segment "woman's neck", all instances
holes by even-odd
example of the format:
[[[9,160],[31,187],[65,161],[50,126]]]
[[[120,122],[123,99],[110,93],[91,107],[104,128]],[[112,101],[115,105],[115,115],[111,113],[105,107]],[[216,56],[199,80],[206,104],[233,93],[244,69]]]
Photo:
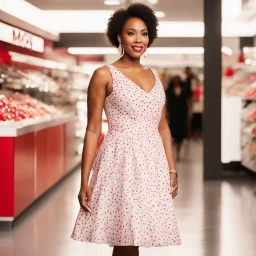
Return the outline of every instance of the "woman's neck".
[[[136,58],[136,59],[130,57],[130,56],[125,54],[125,55],[120,58],[119,60],[120,64],[121,62],[123,66],[128,67],[139,68],[141,67],[140,58]]]

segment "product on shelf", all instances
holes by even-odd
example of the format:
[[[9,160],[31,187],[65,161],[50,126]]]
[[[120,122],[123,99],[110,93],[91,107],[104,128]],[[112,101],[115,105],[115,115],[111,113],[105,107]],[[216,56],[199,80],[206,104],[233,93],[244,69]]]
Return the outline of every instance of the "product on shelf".
[[[241,161],[242,165],[255,172],[256,172],[256,66],[248,65],[241,65],[235,72],[232,78],[223,78],[223,94],[225,98],[229,97],[234,98],[240,98],[239,101],[242,107],[241,111],[240,124],[237,123],[233,125],[233,129],[239,129],[241,138],[240,136],[241,145],[240,143]]]
[[[247,118],[252,121],[256,121],[256,110],[253,110],[248,116]]]
[[[53,116],[62,113],[53,106],[49,106],[42,102],[34,99],[30,96],[19,93],[12,93],[12,94],[8,91],[0,91],[0,121],[21,121],[25,119],[31,119],[43,117],[48,116]]]
[[[244,98],[249,100],[252,99],[256,99],[256,88],[255,87],[250,89],[248,89],[250,90],[246,92],[244,96]]]
[[[83,69],[72,69],[71,67],[65,70],[61,69],[34,69],[22,68],[15,65],[0,65],[0,126],[20,126],[24,127],[31,124],[49,121],[56,117],[60,117],[64,115],[77,115],[76,129],[77,143],[83,145],[86,126],[87,124],[87,92],[90,78],[92,74],[91,69],[87,70]]]

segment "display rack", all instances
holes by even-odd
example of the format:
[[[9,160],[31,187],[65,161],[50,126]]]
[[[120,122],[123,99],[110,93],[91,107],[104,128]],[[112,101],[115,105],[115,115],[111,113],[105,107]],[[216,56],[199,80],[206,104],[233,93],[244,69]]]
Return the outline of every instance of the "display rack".
[[[237,151],[241,150],[240,151],[240,161],[243,166],[252,171],[256,173],[256,65],[255,67],[256,62],[252,61],[247,55],[246,64],[241,64],[236,66],[235,69],[236,69],[234,77],[231,79],[224,79],[223,92],[224,98],[229,99],[236,99],[237,102],[234,105],[230,110],[229,114],[224,117],[226,121],[229,120],[228,123],[230,123],[230,128],[232,125],[232,132],[240,133],[240,143],[236,147]],[[233,138],[229,139],[228,143],[233,144]],[[230,122],[235,117],[238,122]]]

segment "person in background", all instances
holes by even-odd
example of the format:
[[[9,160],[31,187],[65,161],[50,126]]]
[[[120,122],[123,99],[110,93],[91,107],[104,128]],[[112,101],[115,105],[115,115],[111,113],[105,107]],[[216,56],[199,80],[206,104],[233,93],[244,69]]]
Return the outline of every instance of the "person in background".
[[[191,67],[186,66],[184,70],[185,74],[186,77],[184,82],[184,86],[187,91],[188,94],[192,96],[192,80],[196,77],[191,68]]]
[[[167,107],[169,126],[172,136],[174,140],[176,156],[176,160],[179,161],[180,159],[180,154],[183,141],[187,134],[187,124],[188,114],[192,112],[189,104],[190,96],[180,77],[181,76],[175,76],[171,81],[166,91]]]
[[[192,89],[193,95],[193,109],[192,128],[192,137],[196,139],[202,137],[202,123],[203,105],[203,85],[200,81],[196,76],[195,80],[195,84]]]
[[[192,111],[193,107],[193,97],[192,92],[193,86],[193,82],[196,77],[196,76],[193,72],[191,68],[192,67],[187,66],[184,70],[185,74],[184,86],[184,90],[185,90],[188,96],[188,100],[189,110],[191,110],[188,114],[187,125],[187,129],[186,138],[188,138],[189,140],[190,136],[192,127],[192,121],[193,115]]]

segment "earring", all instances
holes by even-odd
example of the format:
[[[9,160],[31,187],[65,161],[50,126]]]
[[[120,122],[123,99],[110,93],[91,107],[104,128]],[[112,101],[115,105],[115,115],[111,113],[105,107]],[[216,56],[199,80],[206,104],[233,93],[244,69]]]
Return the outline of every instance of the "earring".
[[[122,44],[120,40],[119,42],[118,51],[120,56],[122,57],[124,54],[124,49]]]
[[[147,51],[147,47],[145,51],[143,54],[143,58],[146,58],[148,54]]]

